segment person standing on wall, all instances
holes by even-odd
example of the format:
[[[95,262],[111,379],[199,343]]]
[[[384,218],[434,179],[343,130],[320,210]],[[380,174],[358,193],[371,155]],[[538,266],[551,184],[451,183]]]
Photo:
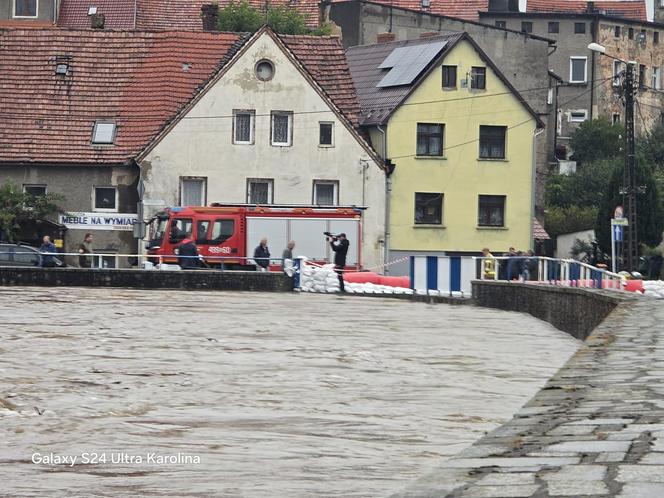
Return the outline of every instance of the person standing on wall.
[[[349,247],[349,243],[344,232],[335,237],[327,236],[332,249],[335,253],[334,263],[335,265],[335,271],[338,275],[341,292],[345,292],[343,274],[346,263],[346,258]]]
[[[253,258],[257,266],[260,271],[266,271],[268,270],[270,254],[269,249],[267,246],[268,239],[264,237],[261,240],[259,245],[255,249]]]
[[[82,242],[79,246],[78,252],[79,254],[79,267],[84,268],[91,268],[92,264],[92,257],[87,255],[93,253],[92,245],[93,235],[90,233],[86,233]]]

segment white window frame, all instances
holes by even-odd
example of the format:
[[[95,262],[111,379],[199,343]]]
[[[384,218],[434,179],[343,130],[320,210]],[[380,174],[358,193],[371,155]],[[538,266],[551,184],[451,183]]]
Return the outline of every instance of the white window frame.
[[[588,110],[586,109],[576,109],[574,110],[570,110],[569,113],[569,122],[578,123],[585,122],[588,118]],[[575,113],[583,113],[583,117],[582,119],[573,117],[574,112]]]
[[[274,179],[270,178],[246,178],[246,204],[253,204],[251,197],[251,184],[256,183],[267,183],[268,187],[268,200],[267,204],[274,204]]]
[[[97,186],[93,186],[92,193],[92,211],[97,212],[119,212],[118,208],[119,202],[119,192],[118,188],[113,186],[108,186],[101,185]],[[115,193],[115,208],[112,209],[108,208],[96,208],[96,188],[114,189]]]
[[[587,79],[588,65],[586,56],[570,56],[569,75],[569,83],[574,83],[578,84],[587,83]],[[573,80],[573,60],[584,60],[584,80]]]
[[[109,146],[114,145],[117,135],[117,123],[112,120],[96,120],[93,127],[91,139],[91,143],[96,146]],[[97,127],[100,125],[113,125],[113,133],[110,141],[95,141],[97,131]]]
[[[232,139],[232,144],[247,145],[251,145],[255,144],[255,115],[256,111],[249,109],[237,109],[233,111]],[[249,141],[244,141],[236,140],[237,115],[246,115],[247,113],[250,117],[250,137]]]
[[[623,70],[623,63],[620,61],[614,60],[613,63],[612,67],[613,71],[613,81],[612,83],[614,87],[619,87],[621,84],[620,78],[620,74]]]
[[[652,88],[656,90],[660,90],[661,88],[661,71],[660,67],[656,66],[655,65],[652,69],[651,82]]]
[[[293,111],[272,111],[270,118],[270,142],[272,146],[283,147],[287,147],[292,146],[293,142]],[[274,127],[275,119],[274,119],[276,115],[283,116],[288,116],[288,142],[274,142]]]
[[[23,193],[27,193],[26,187],[43,187],[44,189],[44,194],[45,196],[48,192],[47,184],[24,184],[22,185]]]
[[[35,14],[34,16],[22,16],[16,15],[16,0],[12,0],[12,18],[19,19],[37,19],[39,16],[39,0],[35,0],[36,5]]]
[[[208,205],[207,204],[207,177],[199,176],[180,176],[179,202],[179,206],[183,206],[183,201],[184,183],[188,181],[194,181],[201,182],[201,196],[202,202],[201,207]]]
[[[318,185],[333,185],[333,202],[332,206],[339,206],[339,180],[313,180],[312,195],[312,205],[319,205],[317,201],[317,189],[316,189]]]
[[[335,123],[332,121],[319,121],[319,136],[318,143],[319,147],[324,148],[330,148],[335,146]],[[329,144],[324,144],[320,143],[321,134],[320,132],[320,128],[322,124],[327,124],[331,125],[331,143]]]

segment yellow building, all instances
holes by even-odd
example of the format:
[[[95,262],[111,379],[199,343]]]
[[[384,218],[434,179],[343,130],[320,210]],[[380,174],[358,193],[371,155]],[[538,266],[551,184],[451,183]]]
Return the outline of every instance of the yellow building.
[[[451,35],[349,48],[347,56],[362,108],[361,124],[369,134],[373,147],[395,168],[388,181],[387,223],[389,234],[385,242],[390,261],[408,255],[478,254],[486,246],[497,255],[510,247],[525,250],[533,246],[533,214],[535,137],[543,125],[538,117],[473,40],[465,32]]]

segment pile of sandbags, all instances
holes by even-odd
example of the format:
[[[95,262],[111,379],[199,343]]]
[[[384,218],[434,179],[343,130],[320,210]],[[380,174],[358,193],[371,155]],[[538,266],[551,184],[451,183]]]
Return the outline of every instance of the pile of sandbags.
[[[662,299],[664,299],[664,281],[660,280],[656,281],[643,280],[643,285],[644,295],[647,296]]]
[[[322,266],[307,264],[303,260],[300,273],[300,290],[304,292],[335,293],[340,291],[338,275],[334,270],[334,265],[330,264]],[[408,288],[376,284],[369,282],[351,282],[344,280],[344,286],[346,293],[365,294],[413,294],[412,290]]]
[[[322,266],[311,265],[303,263],[301,268],[300,277],[300,289],[304,292],[335,293],[340,291],[338,276],[334,271],[334,265],[330,264]]]

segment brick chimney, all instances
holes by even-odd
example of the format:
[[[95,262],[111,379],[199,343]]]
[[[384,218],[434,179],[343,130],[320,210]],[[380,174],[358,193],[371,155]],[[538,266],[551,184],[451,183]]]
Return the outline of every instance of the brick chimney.
[[[393,33],[385,32],[387,33],[378,33],[377,36],[377,43],[388,43],[396,40],[396,35]]]
[[[203,4],[201,7],[201,14],[203,29],[205,31],[218,31],[218,20],[219,8],[218,4]]]
[[[105,25],[105,15],[101,13],[90,14],[91,29],[104,29]]]

